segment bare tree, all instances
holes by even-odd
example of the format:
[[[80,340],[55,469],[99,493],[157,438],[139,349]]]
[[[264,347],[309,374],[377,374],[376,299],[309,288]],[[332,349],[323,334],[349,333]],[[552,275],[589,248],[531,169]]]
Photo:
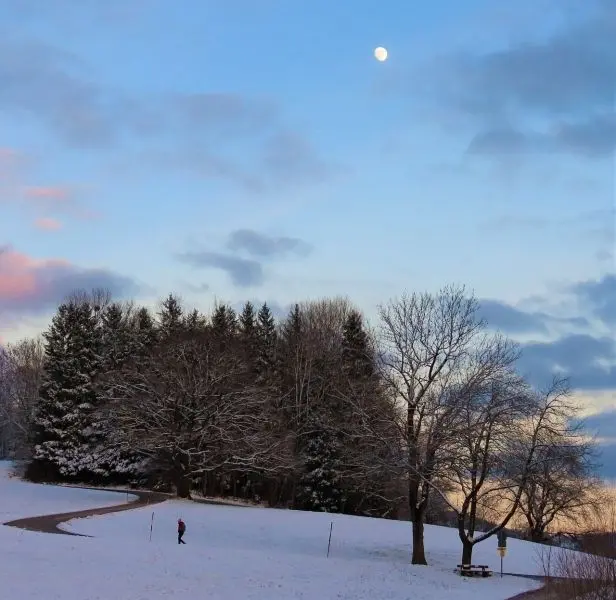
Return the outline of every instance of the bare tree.
[[[593,460],[596,454],[596,448],[592,440],[586,437],[580,425],[571,424],[570,430],[537,450],[536,466],[529,474],[520,499],[520,511],[526,520],[529,539],[536,542],[546,541],[548,528],[557,521],[562,525],[565,521],[574,522],[580,520],[589,521],[594,510],[603,503],[601,480],[596,475]]]
[[[457,502],[449,501],[457,516],[458,533],[462,544],[462,564],[471,564],[473,547],[505,528],[519,508],[521,498],[531,474],[539,472],[550,458],[549,449],[566,444],[569,439],[569,420],[572,415],[572,404],[566,380],[557,380],[543,393],[533,391],[524,380],[512,372],[504,377],[501,373],[495,378],[477,385],[473,384],[459,390],[457,401],[459,424],[455,445],[450,448],[452,454],[451,475],[459,489]],[[478,515],[481,510],[494,524],[483,531],[477,531]]]
[[[128,363],[111,376],[110,391],[118,427],[123,432],[125,445],[153,459],[169,473],[180,497],[189,497],[191,483],[195,477],[223,468],[262,471],[282,468],[286,454],[286,442],[271,425],[267,409],[268,402],[262,391],[251,385],[246,368],[232,347],[221,352],[210,331],[171,334],[138,361]]]
[[[405,295],[380,308],[382,357],[383,376],[399,408],[401,435],[406,447],[405,464],[399,466],[404,469],[408,484],[408,499],[410,515],[413,525],[412,564],[427,564],[424,547],[424,522],[433,478],[438,475],[438,456],[450,441],[453,412],[450,405],[445,402],[447,383],[462,366],[482,332],[485,324],[477,318],[478,305],[475,299],[468,296],[464,287],[446,287],[434,295],[428,293]]]
[[[25,458],[28,451],[28,443],[32,425],[32,421],[38,400],[44,365],[44,347],[41,337],[32,339],[25,339],[7,346],[0,357],[0,428],[4,431],[5,439],[13,454],[19,458]]]

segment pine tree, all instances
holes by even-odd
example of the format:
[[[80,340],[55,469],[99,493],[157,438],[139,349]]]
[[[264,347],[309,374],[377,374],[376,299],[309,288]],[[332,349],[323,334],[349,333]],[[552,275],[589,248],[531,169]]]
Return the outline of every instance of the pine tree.
[[[188,332],[195,332],[202,331],[206,328],[207,324],[207,319],[204,314],[203,316],[197,309],[193,309],[184,319],[184,325]]]
[[[129,360],[143,355],[148,342],[146,337],[153,332],[153,321],[147,309],[141,309],[134,318],[130,313],[130,310],[117,303],[111,303],[103,311],[101,317],[102,362],[105,376],[98,386],[102,407],[96,413],[97,420],[92,428],[99,432],[99,443],[93,452],[96,459],[95,473],[102,479],[125,481],[143,475],[144,463],[143,459],[125,446],[122,432],[115,426],[113,405],[108,404],[110,395],[109,390],[114,378],[121,377],[122,368]]]
[[[72,478],[89,478],[93,470],[92,446],[99,443],[100,432],[94,426],[94,416],[97,406],[97,397],[94,381],[101,369],[100,342],[100,331],[97,326],[97,316],[90,303],[71,301],[60,306],[48,331],[44,334],[46,362],[42,385],[40,391],[40,401],[35,419],[33,459],[30,472],[43,479]]]
[[[247,339],[253,339],[256,333],[256,318],[254,306],[249,300],[244,305],[242,312],[239,317],[239,328],[242,335]]]
[[[303,452],[303,463],[304,471],[300,479],[300,484],[297,502],[299,506],[305,510],[328,512],[332,513],[343,512],[345,505],[346,499],[341,472],[343,465],[341,458],[341,445],[334,432],[314,422],[314,429],[306,443]]]
[[[163,336],[171,336],[176,335],[183,329],[184,321],[184,311],[180,301],[175,295],[170,294],[162,303],[159,313],[159,330]]]
[[[374,358],[370,348],[368,335],[364,328],[362,316],[358,311],[352,310],[347,317],[343,329],[343,341],[342,358],[344,366],[345,374],[349,377],[356,379],[365,379],[373,377],[375,373],[375,369]]]
[[[155,343],[157,336],[155,321],[150,312],[146,307],[141,307],[137,312],[132,323],[132,327],[134,332],[133,341],[133,354],[137,356],[141,356]]]
[[[133,331],[131,331],[131,325],[125,310],[119,303],[110,303],[103,311],[101,317],[101,339],[103,354],[104,369],[109,370],[114,369],[120,366],[132,355],[133,349],[132,345],[133,335]]]
[[[301,310],[298,304],[295,304],[286,319],[283,325],[283,335],[286,345],[289,349],[296,348],[300,342],[302,333],[302,317]]]
[[[257,342],[257,370],[259,382],[265,382],[272,383],[277,375],[277,350],[278,338],[275,319],[267,303],[264,303],[260,309],[257,316],[256,330]]]
[[[238,331],[238,324],[236,312],[229,306],[224,304],[220,304],[216,306],[211,318],[211,329],[220,350],[227,348],[229,344],[235,337]]]

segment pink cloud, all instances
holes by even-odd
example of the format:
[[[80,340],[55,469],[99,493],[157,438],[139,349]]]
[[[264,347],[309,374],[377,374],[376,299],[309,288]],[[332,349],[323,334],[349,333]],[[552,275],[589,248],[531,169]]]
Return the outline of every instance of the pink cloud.
[[[52,218],[40,218],[35,220],[34,225],[36,228],[45,231],[57,231],[61,229],[63,225],[59,220]]]
[[[59,201],[67,201],[72,195],[67,187],[59,186],[32,186],[24,188],[24,195],[28,198]]]
[[[75,189],[69,186],[57,185],[49,185],[45,186],[30,186],[22,187],[21,191],[21,195],[24,200],[31,205],[46,212],[60,212],[82,220],[87,220],[96,219],[101,216],[98,212],[91,210],[84,206],[76,197]]]
[[[27,314],[43,314],[53,309],[68,295],[76,290],[99,288],[108,289],[113,295],[121,296],[139,289],[132,279],[117,274],[105,269],[79,267],[64,259],[37,259],[8,247],[0,247],[0,314],[6,315],[9,320],[15,320]]]

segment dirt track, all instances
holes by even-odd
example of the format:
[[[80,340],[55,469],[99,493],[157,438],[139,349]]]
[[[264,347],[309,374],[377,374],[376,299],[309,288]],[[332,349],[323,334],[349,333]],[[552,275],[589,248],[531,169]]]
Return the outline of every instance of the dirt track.
[[[27,517],[7,522],[3,525],[36,532],[87,537],[82,534],[74,533],[60,529],[59,525],[70,520],[131,510],[163,502],[171,497],[170,495],[156,492],[125,490],[117,490],[103,489],[107,491],[137,496],[137,499],[124,504],[56,514]],[[93,489],[99,490],[99,488],[80,488],[84,489]]]

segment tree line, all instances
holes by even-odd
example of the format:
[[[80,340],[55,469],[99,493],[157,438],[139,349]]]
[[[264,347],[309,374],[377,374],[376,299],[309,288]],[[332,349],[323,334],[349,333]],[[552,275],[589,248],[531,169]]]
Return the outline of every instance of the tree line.
[[[115,302],[106,291],[77,292],[60,305],[42,339],[21,341],[0,352],[0,439],[6,450],[27,463],[26,476],[32,480],[134,485],[175,491],[179,497],[228,495],[291,508],[396,518],[406,509],[412,523],[412,563],[425,565],[424,524],[438,514],[458,528],[464,565],[471,562],[473,547],[523,517],[529,538],[541,542],[557,518],[579,518],[591,507],[600,487],[595,471],[593,442],[580,426],[579,411],[566,380],[557,378],[538,390],[518,371],[519,347],[479,318],[479,304],[463,287],[449,286],[436,293],[415,293],[395,298],[380,307],[378,326],[369,329],[361,312],[345,298],[296,303],[286,317],[277,320],[266,303],[258,308],[248,301],[240,312],[221,302],[208,314],[186,309],[178,297],[169,294],[156,313],[132,303]]]

